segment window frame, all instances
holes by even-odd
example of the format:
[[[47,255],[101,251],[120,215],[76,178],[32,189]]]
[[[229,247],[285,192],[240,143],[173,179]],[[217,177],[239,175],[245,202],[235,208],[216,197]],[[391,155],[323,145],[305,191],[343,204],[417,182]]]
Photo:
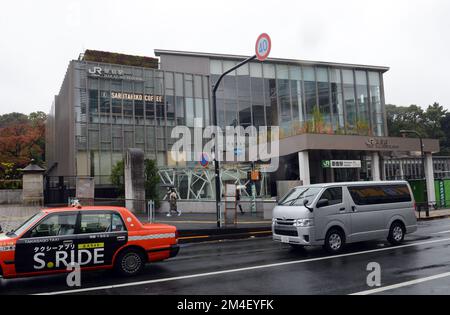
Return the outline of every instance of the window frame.
[[[79,211],[72,211],[68,212],[64,212],[50,213],[46,215],[43,217],[31,227],[26,231],[20,239],[35,239],[47,238],[68,237],[73,235],[73,236],[77,235],[78,231],[80,217],[79,215]],[[76,215],[75,228],[74,234],[67,235],[47,236],[32,237],[31,235],[32,231],[36,228],[46,220],[58,215]]]
[[[319,201],[323,199],[327,199],[330,203],[329,204],[328,206],[324,207],[323,208],[340,205],[344,203],[344,194],[343,187],[341,186],[339,187],[330,187],[325,189],[322,193],[319,199],[317,200]],[[325,193],[329,190],[331,190],[332,189],[340,189],[341,191],[341,201],[338,203],[331,203],[331,202],[332,201],[327,198],[323,198]]]
[[[391,204],[410,203],[414,200],[410,190],[406,184],[405,185],[399,184],[387,184],[385,185],[363,186],[352,186],[348,187],[348,189],[351,199],[356,206],[373,206]],[[396,188],[394,187],[400,188],[400,187],[408,189],[408,195],[410,199],[409,200],[401,201],[397,201],[393,198],[391,198],[386,202],[363,202],[362,204],[360,199],[355,200],[352,193],[351,189],[355,189],[374,188],[378,189],[383,188]]]
[[[98,214],[96,215],[103,214],[110,214],[111,216],[111,223],[112,225],[113,215],[117,214],[121,220],[123,224],[123,231],[111,231],[103,232],[85,233],[81,233],[81,225],[82,215],[83,215],[82,211],[79,212],[79,217],[77,231],[77,235],[80,236],[90,235],[97,234],[102,234],[119,233],[128,232],[125,222],[123,218],[120,213],[120,212],[112,210],[106,210],[104,211],[100,210],[97,210],[93,211],[88,211],[84,214],[93,215]]]
[[[63,212],[63,211],[55,213],[50,213],[44,216],[37,222],[25,232],[23,234],[19,239],[38,239],[47,238],[68,237],[72,236],[76,237],[95,234],[101,234],[120,233],[127,232],[128,234],[128,229],[126,225],[125,221],[120,212],[115,210],[96,210],[92,211],[87,211],[84,213],[91,214],[111,214],[111,223],[114,214],[117,214],[123,224],[123,231],[116,231],[92,233],[81,233],[81,225],[82,211],[71,211]],[[75,230],[74,234],[67,235],[53,236],[32,237],[30,236],[33,229],[34,229],[45,220],[57,215],[72,215],[76,214],[77,218],[76,219]]]

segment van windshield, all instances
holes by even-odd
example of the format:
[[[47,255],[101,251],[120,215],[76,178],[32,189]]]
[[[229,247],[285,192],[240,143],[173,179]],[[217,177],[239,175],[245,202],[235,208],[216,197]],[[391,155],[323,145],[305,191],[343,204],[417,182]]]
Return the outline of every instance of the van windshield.
[[[304,201],[305,200],[309,200],[307,201],[312,202],[322,189],[320,188],[303,187],[299,187],[291,190],[279,203],[280,206],[296,206],[303,205]]]

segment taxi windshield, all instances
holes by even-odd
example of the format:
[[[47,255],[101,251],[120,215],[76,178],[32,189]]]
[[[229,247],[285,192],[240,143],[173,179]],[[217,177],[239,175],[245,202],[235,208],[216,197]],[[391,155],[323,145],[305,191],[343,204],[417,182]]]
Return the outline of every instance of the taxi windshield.
[[[45,214],[41,211],[32,216],[28,219],[21,225],[16,229],[6,234],[9,236],[12,235],[18,236],[25,232],[35,221],[43,217],[44,215]]]
[[[304,200],[309,200],[307,201],[312,202],[319,193],[321,190],[321,188],[302,187],[298,187],[291,190],[279,203],[280,206],[294,206],[303,205]]]

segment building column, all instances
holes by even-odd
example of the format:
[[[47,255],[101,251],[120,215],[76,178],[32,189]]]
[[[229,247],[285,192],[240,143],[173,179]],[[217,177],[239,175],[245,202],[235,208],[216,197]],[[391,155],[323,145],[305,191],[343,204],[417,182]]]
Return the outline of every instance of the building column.
[[[380,158],[378,152],[372,152],[371,160],[372,172],[372,180],[375,181],[379,181],[381,180],[380,163]]]
[[[386,161],[384,157],[382,156],[380,156],[380,163],[381,167],[380,165],[381,171],[381,179],[384,181],[386,181],[387,176],[386,173]]]
[[[311,181],[310,180],[310,175],[309,156],[309,152],[307,151],[303,151],[298,153],[299,159],[299,175],[301,182],[302,180],[302,185],[310,185]]]
[[[432,154],[430,153],[426,153],[425,156],[425,177],[426,181],[427,193],[428,201],[429,205],[433,205],[436,204],[435,190],[435,186],[434,171]]]

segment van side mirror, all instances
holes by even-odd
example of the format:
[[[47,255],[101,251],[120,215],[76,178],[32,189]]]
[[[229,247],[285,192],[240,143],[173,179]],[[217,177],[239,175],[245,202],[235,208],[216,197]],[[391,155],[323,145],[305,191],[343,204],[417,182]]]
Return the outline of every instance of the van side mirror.
[[[303,204],[305,208],[309,210],[312,214],[313,211],[313,208],[308,207],[309,201],[310,200],[305,199],[307,200],[304,200]]]
[[[318,201],[316,207],[319,208],[325,207],[329,206],[329,200],[327,199],[322,199]]]

